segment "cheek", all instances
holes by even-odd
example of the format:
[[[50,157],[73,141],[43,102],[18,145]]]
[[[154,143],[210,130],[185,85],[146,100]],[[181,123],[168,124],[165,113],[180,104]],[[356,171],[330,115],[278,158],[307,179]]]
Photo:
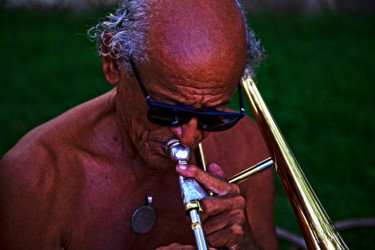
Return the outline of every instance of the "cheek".
[[[172,134],[168,128],[156,125],[148,121],[147,116],[148,106],[144,98],[141,93],[131,93],[131,89],[125,88],[125,86],[118,86],[117,97],[117,110],[121,117],[122,124],[136,150],[148,165],[159,164],[161,160],[166,160],[166,157],[164,153],[164,149],[165,142],[172,138]]]
[[[148,165],[158,169],[167,169],[175,166],[175,164],[168,158],[164,152],[165,143],[170,140],[173,136],[173,135],[168,128],[164,127],[156,126],[159,128],[152,130],[143,130],[143,131],[136,145],[138,152],[144,160]]]
[[[122,120],[125,124],[124,125],[126,128],[127,132],[132,139],[134,144],[136,141],[135,139],[140,137],[143,130],[148,130],[149,123],[147,119],[147,114],[148,106],[145,100],[138,96],[134,95],[130,92],[129,93],[123,88],[118,91],[117,106],[117,111],[121,114]]]
[[[141,151],[146,151],[150,135],[157,129],[157,126],[149,122],[146,116],[146,112],[144,111],[135,109],[127,118],[129,126],[129,135],[133,143],[136,147],[139,152],[141,153]]]

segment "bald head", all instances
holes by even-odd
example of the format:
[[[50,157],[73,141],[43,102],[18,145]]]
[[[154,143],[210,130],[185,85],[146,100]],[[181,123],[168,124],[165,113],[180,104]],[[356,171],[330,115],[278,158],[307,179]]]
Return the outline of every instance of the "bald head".
[[[151,50],[153,59],[159,57],[162,62],[176,62],[181,66],[188,64],[200,62],[207,65],[218,65],[222,58],[227,58],[228,63],[234,62],[227,67],[230,71],[235,63],[240,69],[243,57],[243,48],[244,24],[246,32],[246,60],[245,73],[253,74],[253,66],[259,64],[263,58],[263,50],[261,44],[255,37],[253,32],[244,20],[244,16],[239,9],[238,1],[232,0],[214,0],[210,1],[198,0],[191,1],[187,0],[124,0],[116,12],[107,16],[106,20],[89,30],[89,35],[97,41],[98,53],[103,56],[108,56],[122,60],[126,70],[131,71],[129,61],[130,57],[137,63],[146,62]],[[149,42],[150,38],[152,42],[152,47]]]
[[[183,71],[195,78],[200,75],[217,73],[232,78],[239,78],[242,73],[246,57],[246,31],[243,16],[235,1],[229,0],[206,1],[204,0],[180,0],[177,5],[175,1],[165,0],[150,5],[152,14],[150,29],[148,37],[150,43],[149,60],[149,64],[155,64],[162,65],[165,70],[177,72]]]

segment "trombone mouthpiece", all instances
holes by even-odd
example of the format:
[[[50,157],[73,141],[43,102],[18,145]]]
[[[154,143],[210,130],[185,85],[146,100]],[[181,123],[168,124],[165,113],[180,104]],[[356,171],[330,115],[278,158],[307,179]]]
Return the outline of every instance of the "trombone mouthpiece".
[[[189,148],[182,145],[179,140],[174,138],[167,142],[164,149],[166,153],[175,163],[180,164],[186,165],[189,159],[190,155],[190,150]]]

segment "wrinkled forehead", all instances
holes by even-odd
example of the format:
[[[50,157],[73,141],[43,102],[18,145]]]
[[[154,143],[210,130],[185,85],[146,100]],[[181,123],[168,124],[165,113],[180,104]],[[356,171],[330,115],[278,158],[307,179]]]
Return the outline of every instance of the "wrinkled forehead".
[[[246,39],[244,21],[240,10],[235,2],[228,0],[212,1],[182,0],[177,3],[174,1],[162,0],[150,10],[153,12],[149,36],[150,49],[149,54],[149,67],[152,72],[156,74],[169,76],[171,78],[182,79],[184,78],[193,80],[193,82],[212,84],[218,83],[234,85],[229,88],[234,88],[242,74],[246,55]]]

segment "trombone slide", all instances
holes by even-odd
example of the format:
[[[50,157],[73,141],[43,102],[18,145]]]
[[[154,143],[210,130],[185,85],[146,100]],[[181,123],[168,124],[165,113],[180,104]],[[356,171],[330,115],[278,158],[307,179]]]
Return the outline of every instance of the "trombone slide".
[[[274,162],[271,157],[263,161],[235,175],[228,180],[228,183],[232,183],[236,184],[240,183],[244,181],[250,177],[254,175],[262,172],[270,168],[274,167]]]
[[[186,213],[189,214],[191,221],[191,227],[194,233],[196,243],[198,250],[206,250],[208,249],[199,213],[202,211],[199,201],[207,196],[206,192],[202,188],[195,179],[179,176],[179,182]],[[165,145],[165,151],[175,163],[183,165],[187,164],[190,156],[190,149],[180,144],[179,139],[172,139]]]

